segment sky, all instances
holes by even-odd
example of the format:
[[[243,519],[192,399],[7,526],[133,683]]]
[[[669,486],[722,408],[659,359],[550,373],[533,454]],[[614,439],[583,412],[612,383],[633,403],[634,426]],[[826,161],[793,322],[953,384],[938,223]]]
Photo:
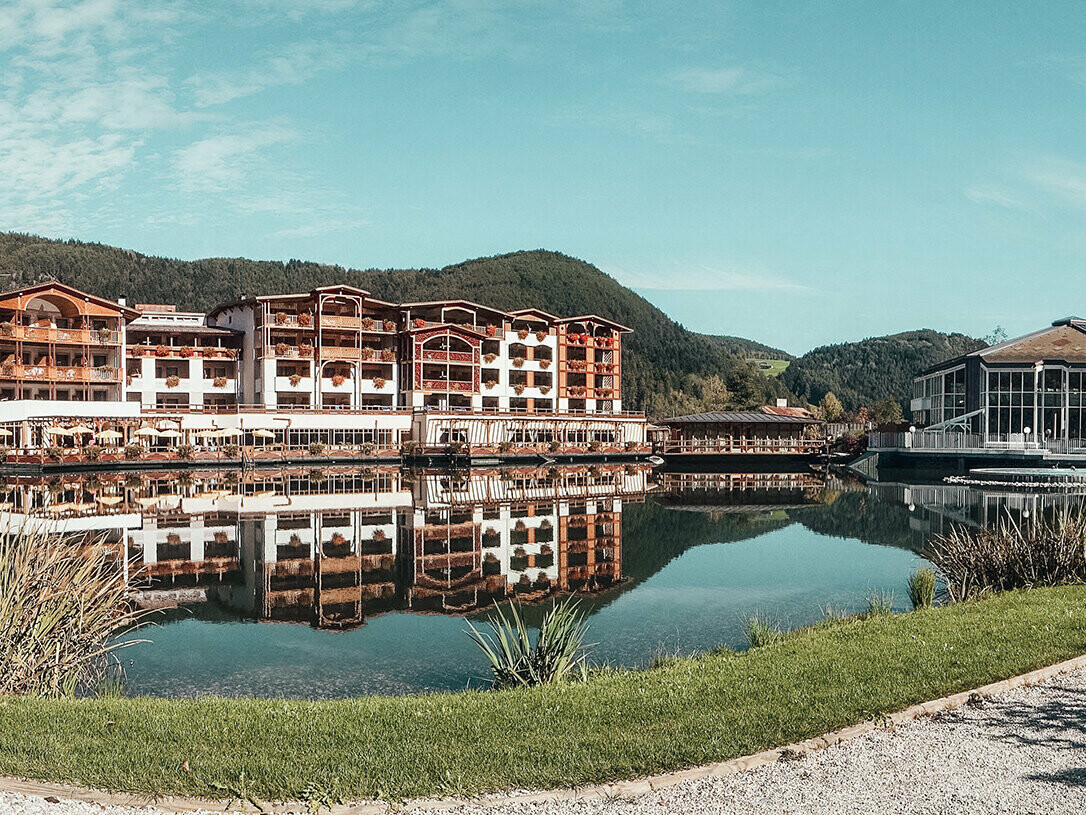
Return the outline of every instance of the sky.
[[[551,248],[592,262],[693,330],[750,337],[800,354],[814,346],[924,327],[984,335],[1000,324],[1013,336],[1086,309],[1086,2],[773,2],[627,2],[623,0],[398,0],[185,0],[0,0],[0,230],[95,241],[170,257],[236,256],[313,260],[361,268],[434,267],[517,249]]]

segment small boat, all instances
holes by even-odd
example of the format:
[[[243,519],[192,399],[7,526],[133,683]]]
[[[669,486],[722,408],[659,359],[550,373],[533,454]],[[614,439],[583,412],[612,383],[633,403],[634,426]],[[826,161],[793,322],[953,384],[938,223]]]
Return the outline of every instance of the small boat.
[[[665,463],[665,460],[659,456],[655,455],[648,457],[647,461],[654,466],[659,466]]]

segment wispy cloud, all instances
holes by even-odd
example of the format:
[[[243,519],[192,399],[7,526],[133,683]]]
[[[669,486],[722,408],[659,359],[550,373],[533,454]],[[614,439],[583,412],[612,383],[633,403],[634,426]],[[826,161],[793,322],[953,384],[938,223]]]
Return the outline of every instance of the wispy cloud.
[[[1086,206],[1086,164],[1059,158],[1050,158],[1033,163],[1025,173],[1026,179],[1040,189],[1067,204],[1078,206]]]
[[[694,264],[673,264],[665,270],[638,271],[614,267],[608,271],[626,285],[639,290],[726,291],[771,291],[800,293],[817,291],[813,287],[785,279],[775,274],[753,270]]]
[[[726,66],[713,68],[701,67],[687,67],[672,72],[668,77],[671,84],[685,91],[704,94],[751,95],[764,93],[787,84],[789,80],[782,75],[758,70],[742,66]]]
[[[1020,198],[1003,188],[993,185],[977,185],[969,187],[964,190],[964,195],[972,202],[983,205],[990,205],[1013,211],[1026,211],[1033,208]]]
[[[288,127],[273,123],[263,123],[210,136],[179,149],[174,153],[173,166],[179,188],[185,192],[226,191],[236,187],[256,170],[263,159],[263,149],[293,141],[297,138],[297,133]]]

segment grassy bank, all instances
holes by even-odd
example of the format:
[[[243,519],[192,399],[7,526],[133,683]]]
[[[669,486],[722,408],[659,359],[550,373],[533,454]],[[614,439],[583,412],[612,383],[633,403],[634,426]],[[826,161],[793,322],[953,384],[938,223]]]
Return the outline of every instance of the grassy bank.
[[[911,613],[827,623],[742,655],[725,653],[672,661],[652,670],[605,672],[585,684],[509,691],[313,702],[205,699],[193,700],[114,699],[56,701],[9,697],[0,707],[0,774],[133,791],[226,797],[240,787],[262,799],[302,798],[307,785],[333,785],[345,798],[411,796],[520,787],[555,787],[629,777],[738,756],[821,733],[916,703],[1001,679],[1086,652],[1086,586],[1011,592],[984,600]]]

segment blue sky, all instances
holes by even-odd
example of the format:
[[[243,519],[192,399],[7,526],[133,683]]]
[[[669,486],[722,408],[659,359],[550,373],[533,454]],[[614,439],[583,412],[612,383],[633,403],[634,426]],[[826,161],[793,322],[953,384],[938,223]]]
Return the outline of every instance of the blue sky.
[[[219,0],[215,2],[0,0],[0,229],[98,241],[180,258],[229,255],[310,259],[361,267],[440,266],[470,257],[541,246],[588,259],[696,330],[750,336],[797,353],[820,344],[921,327],[985,334],[999,323],[1014,335],[1086,308],[1086,3],[626,2],[622,0],[379,2],[344,0]]]

